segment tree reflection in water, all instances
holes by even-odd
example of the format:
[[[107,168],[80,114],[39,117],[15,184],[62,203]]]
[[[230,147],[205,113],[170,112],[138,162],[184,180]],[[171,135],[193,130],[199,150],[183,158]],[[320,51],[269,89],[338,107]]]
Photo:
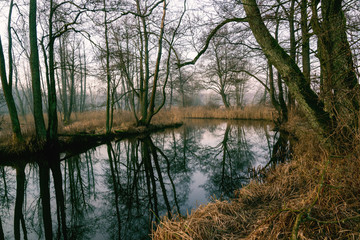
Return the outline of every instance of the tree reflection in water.
[[[0,166],[0,213],[0,240],[5,238],[26,239],[148,239],[150,231],[161,216],[183,214],[196,207],[196,201],[205,199],[209,200],[213,195],[227,199],[233,196],[233,191],[248,181],[248,169],[261,164],[265,165],[270,158],[273,144],[272,134],[268,125],[261,124],[237,123],[228,122],[224,123],[204,124],[192,123],[179,129],[171,130],[138,139],[124,140],[99,146],[82,154],[73,156],[63,154],[53,153],[40,159],[24,161],[13,166]],[[193,199],[199,196],[203,199]]]
[[[254,160],[254,156],[251,151],[245,135],[244,128],[232,126],[228,123],[226,126],[222,141],[217,146],[204,148],[206,152],[213,152],[213,157],[203,160],[204,171],[209,172],[209,180],[204,187],[209,192],[218,197],[223,197],[228,198],[233,196],[233,192],[248,180],[247,170],[251,167]],[[238,136],[235,139],[233,136],[234,134]]]
[[[20,225],[21,225],[23,232],[24,239],[27,239],[27,231],[25,226],[25,222],[23,212],[24,195],[25,189],[25,163],[19,163],[16,167],[16,198],[15,202],[14,219],[14,236],[16,240],[20,239]]]

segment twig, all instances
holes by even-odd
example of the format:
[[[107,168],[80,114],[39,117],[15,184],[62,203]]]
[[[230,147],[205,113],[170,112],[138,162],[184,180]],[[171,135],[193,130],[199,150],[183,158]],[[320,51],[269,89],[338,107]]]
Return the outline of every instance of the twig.
[[[299,227],[302,221],[302,218],[305,213],[303,212],[302,212],[297,215],[297,216],[293,227],[291,236],[291,240],[297,240],[297,238]]]
[[[308,216],[307,215],[306,220],[314,221],[321,224],[335,224],[340,222],[343,223],[347,221],[358,219],[360,219],[360,215],[358,215],[349,217],[339,220],[335,220],[327,221],[319,220],[310,216]]]

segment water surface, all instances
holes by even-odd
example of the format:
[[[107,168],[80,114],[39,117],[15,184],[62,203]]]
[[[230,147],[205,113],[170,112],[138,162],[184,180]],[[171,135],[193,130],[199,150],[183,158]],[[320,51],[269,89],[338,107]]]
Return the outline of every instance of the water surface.
[[[180,214],[185,215],[200,204],[205,204],[213,198],[229,199],[233,196],[233,192],[249,181],[249,169],[265,165],[270,159],[274,136],[270,125],[260,122],[238,121],[231,122],[202,120],[189,120],[185,125],[178,129],[169,130],[138,139],[130,139],[104,144],[79,155],[63,154],[52,154],[29,164],[27,159],[15,166],[0,166],[0,207],[2,228],[6,239],[26,238],[31,239],[64,239],[65,234],[70,239],[148,239],[155,222],[162,216]]]

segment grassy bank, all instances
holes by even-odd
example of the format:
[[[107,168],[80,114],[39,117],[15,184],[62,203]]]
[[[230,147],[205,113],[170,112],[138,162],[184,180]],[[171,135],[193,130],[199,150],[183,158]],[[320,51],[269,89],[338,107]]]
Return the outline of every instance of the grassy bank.
[[[264,106],[248,106],[243,108],[234,108],[228,109],[223,108],[217,109],[207,108],[201,107],[183,108],[177,109],[182,113],[178,113],[184,118],[210,119],[226,119],[243,120],[241,119],[248,120],[273,120],[275,116],[275,112],[273,108],[268,107]]]
[[[249,106],[242,109],[219,109],[202,107],[180,108],[173,108],[169,110],[164,109],[154,116],[152,123],[154,125],[170,125],[176,123],[182,122],[187,118],[212,119],[236,119],[269,120],[273,119],[274,112],[272,108],[261,106]],[[61,116],[59,114],[59,134],[77,134],[81,133],[100,134],[105,134],[105,111],[87,111],[89,112],[77,113],[72,114],[72,118],[70,124],[65,125],[61,120]],[[136,131],[135,127],[135,120],[132,113],[128,111],[118,111],[114,112],[113,130],[124,132],[128,131],[132,132]],[[22,131],[26,139],[31,139],[35,131],[32,115],[28,115],[24,117],[20,117]],[[11,138],[11,128],[9,116],[4,116],[0,128],[0,145],[8,143]],[[45,116],[45,122],[47,122],[46,115]]]
[[[161,111],[153,117],[152,122],[153,125],[178,123],[178,122],[182,122],[186,119],[190,118],[199,119],[230,119],[234,120],[238,119],[257,120],[265,120],[272,121],[274,117],[275,113],[272,108],[263,106],[249,106],[242,109],[220,109],[201,107],[178,108],[174,107],[170,109],[165,109]],[[105,111],[93,111],[95,112],[74,113],[73,122],[65,127],[62,123],[59,127],[59,132],[61,133],[92,132],[103,133],[105,124]],[[121,129],[123,131],[134,126],[135,120],[132,113],[128,111],[118,111],[120,112],[115,112],[114,117],[113,129],[117,130]]]
[[[159,240],[168,239],[360,239],[360,172],[358,167],[360,163],[358,149],[346,156],[330,156],[316,139],[315,135],[301,118],[293,118],[286,127],[297,139],[294,148],[293,158],[290,162],[278,165],[273,169],[267,169],[265,178],[251,181],[248,185],[237,191],[236,198],[229,202],[216,200],[206,205],[201,206],[186,217],[171,220],[166,218],[162,219],[152,237]]]

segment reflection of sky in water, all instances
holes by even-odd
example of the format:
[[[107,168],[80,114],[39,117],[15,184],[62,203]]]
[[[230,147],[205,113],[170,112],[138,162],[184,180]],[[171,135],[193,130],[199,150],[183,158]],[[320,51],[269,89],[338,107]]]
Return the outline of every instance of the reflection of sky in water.
[[[268,140],[272,146],[273,138],[272,140],[273,134],[270,130],[270,126],[261,124],[254,125],[248,124],[237,128],[237,124],[229,125],[225,122],[214,125],[210,125],[201,129],[194,137],[193,141],[197,148],[190,156],[191,159],[188,163],[191,169],[194,169],[191,173],[191,181],[189,187],[189,193],[185,203],[189,210],[195,208],[200,204],[203,204],[207,202],[217,193],[216,198],[223,193],[211,192],[212,187],[209,187],[209,183],[216,170],[204,168],[203,165],[210,161],[216,168],[216,162],[222,161],[222,154],[218,152],[212,152],[213,149],[218,149],[224,139],[224,134],[228,126],[229,128],[229,139],[227,142],[232,151],[226,158],[232,158],[236,166],[236,162],[249,161],[247,165],[242,169],[236,169],[244,172],[248,170],[248,168],[256,168],[265,165],[270,159]],[[240,130],[242,131],[242,137],[246,139],[246,142],[242,142],[242,144],[246,144],[246,148],[242,149],[237,149],[236,143],[238,140],[239,135],[237,135]],[[233,154],[234,151],[244,151],[244,149],[249,152],[242,157],[248,156],[248,159],[237,159],[237,155]],[[235,189],[240,187],[245,181],[237,181],[233,187]],[[179,131],[176,135],[176,139],[180,140],[185,136]],[[164,149],[168,148],[172,149],[171,141],[167,140]],[[269,139],[266,139],[265,134],[265,129],[268,133]],[[203,159],[201,155],[205,156]]]
[[[205,174],[200,172],[201,171],[195,171],[192,176],[192,181],[190,185],[190,190],[186,206],[186,209],[184,209],[184,213],[188,210],[190,214],[190,210],[195,208],[200,205],[203,204],[207,203],[209,200],[206,192],[201,186],[205,183],[207,179]]]
[[[219,144],[224,140],[224,134],[228,126],[225,122],[217,125],[206,128],[196,128],[185,133],[182,128],[175,130],[173,137],[170,130],[164,133],[154,134],[152,137],[154,144],[165,153],[172,160],[173,155],[177,154],[177,160],[173,160],[177,164],[183,162],[183,148],[184,136],[189,139],[185,155],[188,170],[183,170],[175,171],[172,175],[180,205],[180,210],[183,215],[200,205],[209,202],[213,196],[220,197],[221,193],[212,191],[214,188],[222,192],[211,183],[217,183],[216,176],[216,171],[222,167],[217,166],[217,162],[221,161],[222,154],[218,152],[214,153],[207,151],[215,148],[219,148]],[[228,145],[233,151],[237,151],[238,132],[240,128],[242,131],[242,137],[246,139],[247,149],[251,155],[250,161],[244,168],[234,169],[235,172],[247,170],[248,167],[256,167],[266,164],[269,159],[269,154],[268,141],[273,142],[272,138],[273,134],[270,130],[270,126],[256,125],[254,126],[250,124],[238,128],[234,125],[230,125]],[[108,157],[106,144],[97,148],[93,155],[93,159],[97,159],[95,167],[97,177],[102,179],[108,166],[106,161]],[[166,184],[166,188],[171,206],[174,210],[174,197],[172,193],[173,189],[168,177],[164,173],[164,180]],[[106,193],[106,180],[97,181],[97,191]],[[235,181],[231,189],[239,188],[247,180]],[[106,199],[98,199],[94,205],[106,205]],[[237,155],[233,155],[234,166],[238,162],[244,161],[241,159],[236,159]],[[122,151],[120,155],[120,159],[126,160],[126,153]],[[215,168],[207,168],[201,165],[209,163]],[[265,129],[269,132],[270,139],[267,140],[265,136]],[[159,196],[163,193],[158,185],[157,190]],[[125,165],[122,165],[122,170],[126,169]],[[176,142],[176,148],[174,148],[174,142]],[[160,161],[164,164],[164,158]],[[93,239],[101,239],[101,237],[97,237]],[[99,231],[97,236],[101,236]],[[123,150],[126,146],[122,145]],[[164,209],[161,213],[165,214]],[[189,178],[189,181],[183,180]],[[96,210],[100,212],[103,210]]]
[[[172,212],[176,212],[177,206],[181,213],[185,214],[201,204],[206,204],[213,196],[220,197],[231,197],[233,191],[248,181],[247,169],[266,164],[270,157],[268,142],[272,148],[273,142],[273,134],[270,130],[270,126],[257,122],[253,123],[245,122],[213,122],[208,120],[188,123],[181,128],[153,134],[150,139],[139,142],[135,140],[126,140],[108,145],[101,145],[90,151],[61,162],[61,167],[68,222],[70,228],[80,232],[77,239],[113,239],[117,228],[116,223],[121,221],[122,239],[147,239],[149,228],[149,219],[156,220],[155,213],[155,204],[160,216],[166,214],[168,204]],[[45,236],[41,233],[41,202],[39,196],[39,182],[38,167],[28,164],[26,168],[26,194],[24,210],[24,214],[28,229],[28,239],[37,239]],[[1,218],[6,236],[13,236],[13,215],[16,192],[15,170],[5,166],[10,206],[6,208],[2,200],[1,205]],[[50,184],[53,227],[55,232],[56,226],[56,203],[53,179]],[[117,186],[118,190],[117,205],[121,216],[116,215],[115,206],[115,188],[114,181],[118,182]],[[150,159],[151,171],[145,169],[146,158]],[[3,194],[2,187],[4,183],[0,181],[0,194]],[[118,165],[115,170],[110,167],[110,163]],[[156,166],[153,152],[158,157]],[[144,156],[144,149],[147,149],[148,155]],[[72,202],[74,197],[77,198],[76,203]],[[75,191],[70,190],[72,185]],[[162,187],[159,180],[163,181]],[[110,161],[109,151],[112,157]],[[29,223],[30,219],[35,222]]]
[[[223,139],[223,135],[226,128],[226,123],[222,123],[222,124],[217,125],[215,131],[211,131],[207,130],[202,134],[201,139],[199,143],[201,145],[212,147],[216,147]]]
[[[251,151],[255,156],[255,162],[253,162],[253,167],[256,167],[255,168],[259,166],[264,165],[270,160],[269,149],[268,147],[266,138],[263,131],[256,131],[253,127],[251,128],[245,129],[246,135],[248,142],[251,147]],[[273,133],[269,131],[270,126],[266,126],[267,130],[270,134],[270,136],[273,136]],[[271,142],[274,139],[270,139]]]

